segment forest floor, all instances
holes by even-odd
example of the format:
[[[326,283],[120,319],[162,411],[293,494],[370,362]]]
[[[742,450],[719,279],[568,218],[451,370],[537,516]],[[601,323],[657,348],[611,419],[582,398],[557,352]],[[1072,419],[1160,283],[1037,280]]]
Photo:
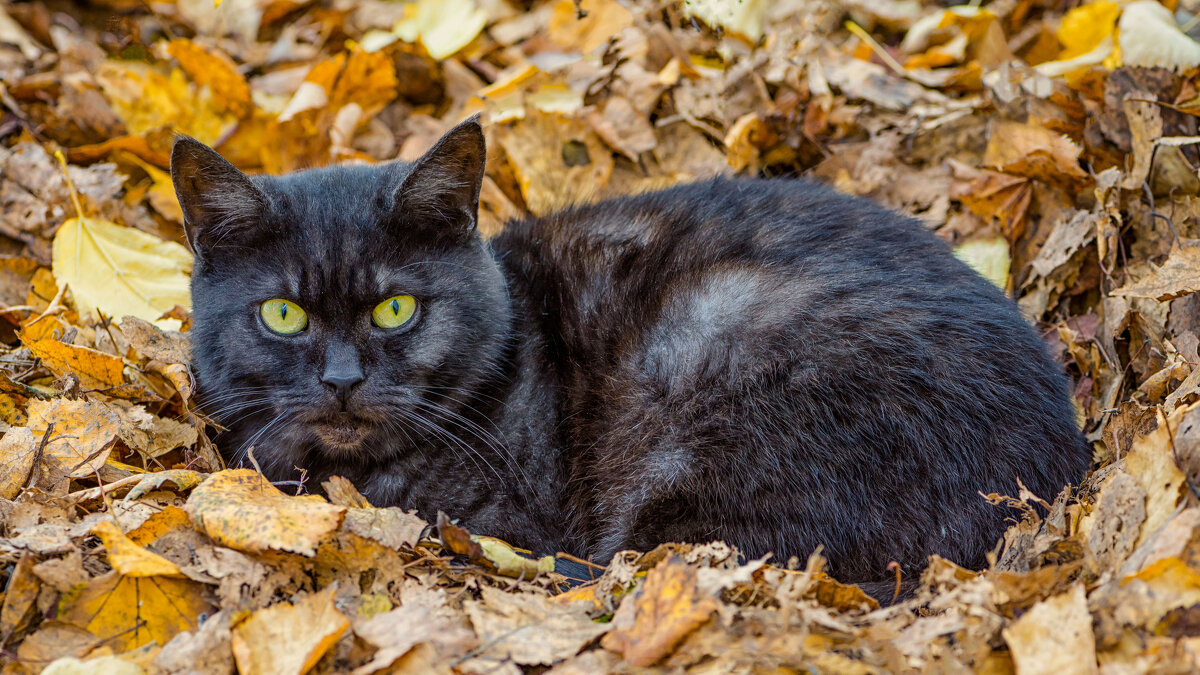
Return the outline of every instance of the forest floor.
[[[918,0],[416,0],[92,0],[37,0],[0,5],[0,567],[0,669],[4,673],[292,673],[893,672],[917,670],[1040,673],[1196,672],[1200,667],[1200,270],[1200,43],[1200,2],[1007,0],[958,7]],[[373,508],[343,480],[326,484],[327,499],[268,484],[252,470],[223,471],[194,399],[188,364],[188,254],[167,169],[172,134],[183,132],[213,146],[244,170],[276,172],[343,161],[415,158],[454,123],[480,112],[490,147],[480,227],[491,235],[514,215],[721,174],[808,175],[915,215],[1015,299],[1073,378],[1081,425],[1095,449],[1095,471],[1050,505],[1028,494],[985,496],[1018,514],[983,572],[934,558],[912,599],[886,607],[823,573],[823,559],[744,561],[723,544],[675,545],[620,556],[592,582],[568,591],[549,560],[524,560],[505,545],[392,508]]]

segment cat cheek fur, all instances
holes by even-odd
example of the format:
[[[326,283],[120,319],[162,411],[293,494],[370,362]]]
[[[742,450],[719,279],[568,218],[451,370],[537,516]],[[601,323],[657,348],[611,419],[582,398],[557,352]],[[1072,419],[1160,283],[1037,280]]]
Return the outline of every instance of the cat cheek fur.
[[[978,493],[1018,494],[1018,479],[1045,500],[1084,475],[1091,455],[1074,422],[1066,380],[1012,301],[953,257],[948,247],[914,220],[802,180],[711,180],[509,223],[495,240],[481,243],[475,225],[484,157],[482,131],[473,119],[457,127],[415,164],[328,167],[277,177],[247,178],[199,143],[177,143],[172,170],[197,260],[193,283],[195,364],[201,397],[219,408],[230,429],[216,439],[227,460],[240,461],[249,445],[272,480],[295,480],[303,467],[310,487],[334,473],[348,477],[374,504],[415,508],[428,519],[443,510],[475,530],[545,553],[562,550],[604,561],[623,548],[648,549],[661,542],[724,539],[750,556],[802,557],[823,546],[834,574],[854,582],[889,580],[891,560],[913,577],[931,553],[971,566],[983,565],[1011,513],[984,501]],[[319,382],[325,346],[333,338],[354,342],[367,376],[351,400],[375,426],[354,451],[331,451],[303,422],[327,414],[331,395]],[[310,312],[310,331],[295,341],[268,335],[248,317],[268,297],[287,297]],[[422,314],[411,330],[390,332],[370,327],[370,308],[397,292],[417,296]]]

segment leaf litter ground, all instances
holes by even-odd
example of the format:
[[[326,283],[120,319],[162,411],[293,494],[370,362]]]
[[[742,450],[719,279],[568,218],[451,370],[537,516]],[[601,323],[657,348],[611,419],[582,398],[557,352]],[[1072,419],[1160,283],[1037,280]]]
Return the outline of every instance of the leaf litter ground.
[[[1200,666],[1200,132],[1200,4],[1184,0],[1069,3],[1009,0],[953,7],[916,0],[654,0],[415,0],[175,0],[159,3],[47,0],[0,6],[0,542],[5,591],[0,606],[0,661],[3,673],[296,673],[887,672],[914,671],[1057,673],[1195,672]],[[512,216],[721,174],[808,175],[916,216],[1015,299],[1073,378],[1080,423],[1095,450],[1095,470],[1050,504],[1028,494],[983,496],[1014,515],[986,570],[973,571],[933,558],[914,597],[888,608],[822,573],[823,560],[744,560],[722,543],[675,545],[621,555],[573,587],[553,567],[443,518],[432,525],[399,508],[375,508],[341,478],[324,485],[271,485],[251,470],[224,470],[205,432],[222,391],[196,401],[188,365],[187,256],[166,163],[174,133],[186,133],[214,146],[246,171],[276,172],[335,162],[416,158],[456,121],[482,113],[491,152],[482,194],[481,229],[491,236]]]

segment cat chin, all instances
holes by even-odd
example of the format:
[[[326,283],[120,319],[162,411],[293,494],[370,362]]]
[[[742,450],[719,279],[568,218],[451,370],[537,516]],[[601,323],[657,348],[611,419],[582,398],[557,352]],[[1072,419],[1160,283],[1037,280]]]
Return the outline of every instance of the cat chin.
[[[370,432],[370,428],[366,425],[338,424],[323,424],[313,428],[314,433],[324,446],[328,454],[335,455],[345,454],[360,448]]]

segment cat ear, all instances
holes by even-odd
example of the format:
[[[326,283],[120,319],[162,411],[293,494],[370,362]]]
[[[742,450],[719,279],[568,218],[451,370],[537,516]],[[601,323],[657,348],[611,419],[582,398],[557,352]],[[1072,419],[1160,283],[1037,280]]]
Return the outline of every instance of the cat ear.
[[[397,190],[395,201],[395,213],[398,218],[423,226],[432,225],[444,234],[449,234],[456,239],[464,239],[474,232],[477,222],[479,198],[484,172],[486,153],[484,136],[476,115],[452,128],[423,156],[414,163]]]
[[[185,232],[194,253],[200,257],[239,229],[251,226],[262,219],[268,200],[248,177],[208,146],[189,137],[184,136],[177,139],[172,149],[170,169],[177,197],[183,212]]]

